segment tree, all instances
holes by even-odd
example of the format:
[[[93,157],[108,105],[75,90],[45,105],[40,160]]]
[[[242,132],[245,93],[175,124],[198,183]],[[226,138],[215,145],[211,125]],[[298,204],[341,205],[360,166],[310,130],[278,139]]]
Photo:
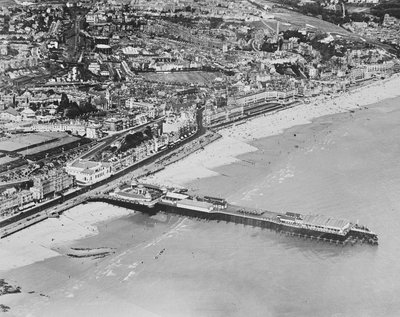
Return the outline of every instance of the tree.
[[[144,131],[144,134],[150,139],[154,138],[153,137],[153,134],[151,130],[151,127],[149,126],[148,125]]]
[[[57,111],[58,112],[65,112],[68,108],[70,105],[70,103],[68,97],[65,93],[62,93],[61,98],[61,100],[58,106]]]
[[[76,102],[72,102],[68,108],[67,108],[65,112],[65,116],[72,119],[73,118],[75,118],[81,114],[81,112],[77,103]]]

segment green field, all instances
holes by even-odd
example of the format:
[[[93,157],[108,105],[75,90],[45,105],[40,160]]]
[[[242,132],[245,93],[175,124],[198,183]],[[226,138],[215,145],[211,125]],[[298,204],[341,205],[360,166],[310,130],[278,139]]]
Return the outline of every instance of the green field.
[[[54,142],[59,139],[69,138],[69,135],[63,132],[41,132],[37,133],[32,133],[19,135],[17,134],[10,138],[3,139],[0,143],[0,152],[11,152],[16,151],[37,145],[44,143],[52,144],[52,140]]]
[[[141,74],[145,79],[153,81],[169,83],[179,82],[180,83],[191,83],[204,84],[213,81],[218,77],[224,78],[223,74],[217,72],[213,73],[209,72],[195,71],[197,72],[182,72],[160,73],[145,73]]]
[[[370,11],[370,7],[354,6],[346,5],[346,9],[348,13],[360,13],[369,14],[371,10]]]
[[[40,145],[36,147],[27,150],[23,150],[19,152],[18,153],[22,155],[31,155],[51,150],[51,149],[56,148],[73,143],[80,140],[80,138],[72,136],[67,136],[53,142],[46,144]]]
[[[15,5],[15,2],[12,0],[0,0],[0,7],[4,6],[7,7],[5,6]]]
[[[287,10],[281,10],[281,12],[274,13],[275,19],[285,23],[291,24],[294,27],[306,27],[307,24],[310,29],[315,29],[315,31],[330,32],[337,33],[348,36],[352,36],[352,34],[346,30],[336,25],[326,21],[299,13]]]

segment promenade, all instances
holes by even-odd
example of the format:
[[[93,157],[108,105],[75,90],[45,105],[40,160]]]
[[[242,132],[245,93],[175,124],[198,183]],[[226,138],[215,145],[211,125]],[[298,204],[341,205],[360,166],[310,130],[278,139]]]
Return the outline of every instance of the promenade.
[[[169,165],[176,162],[193,153],[202,149],[208,144],[220,138],[219,134],[209,131],[203,133],[199,133],[199,136],[182,141],[182,145],[160,154],[155,157],[148,157],[139,162],[120,171],[108,179],[93,185],[72,191],[63,196],[46,202],[32,208],[32,210],[28,210],[18,216],[0,221],[0,237],[2,238],[47,219],[52,214],[62,212],[80,204],[89,197],[95,195],[108,193],[112,191],[123,183],[131,181],[134,178],[140,178],[148,176],[157,172]]]

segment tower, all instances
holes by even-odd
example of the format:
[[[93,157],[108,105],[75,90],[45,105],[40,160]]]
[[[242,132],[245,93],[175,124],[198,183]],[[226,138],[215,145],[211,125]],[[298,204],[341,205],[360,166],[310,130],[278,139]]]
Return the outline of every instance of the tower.
[[[111,96],[109,88],[107,88],[106,93],[106,100],[107,104],[106,105],[107,109],[110,109],[111,105]]]
[[[279,35],[279,29],[280,23],[281,22],[277,21],[276,34],[277,38]]]
[[[280,49],[279,40],[279,29],[280,23],[281,22],[277,21],[276,34],[276,38],[277,50],[276,49],[277,53]]]
[[[342,18],[344,18],[346,17],[345,9],[345,5],[344,2],[340,3],[342,4],[342,15],[343,13]]]

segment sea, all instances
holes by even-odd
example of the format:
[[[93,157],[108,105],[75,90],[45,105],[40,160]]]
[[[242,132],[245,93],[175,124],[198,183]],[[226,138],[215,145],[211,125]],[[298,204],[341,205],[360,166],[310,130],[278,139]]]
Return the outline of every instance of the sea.
[[[112,247],[115,253],[100,259],[81,259],[59,256],[6,272],[3,277],[19,285],[25,294],[17,305],[12,306],[8,314],[14,316],[189,316],[400,316],[400,279],[399,275],[400,239],[400,98],[384,101],[356,111],[318,118],[308,125],[294,127],[277,136],[256,140],[251,143],[258,151],[240,155],[234,163],[214,169],[218,176],[194,180],[186,186],[195,193],[226,197],[229,202],[259,209],[319,214],[346,219],[366,225],[379,235],[379,246],[360,245],[342,246],[280,235],[272,231],[221,222],[210,222],[162,214],[151,217],[138,213],[98,224],[99,234],[72,242],[70,246],[83,248]],[[82,212],[99,209],[106,210],[118,207],[97,203],[82,205]]]

